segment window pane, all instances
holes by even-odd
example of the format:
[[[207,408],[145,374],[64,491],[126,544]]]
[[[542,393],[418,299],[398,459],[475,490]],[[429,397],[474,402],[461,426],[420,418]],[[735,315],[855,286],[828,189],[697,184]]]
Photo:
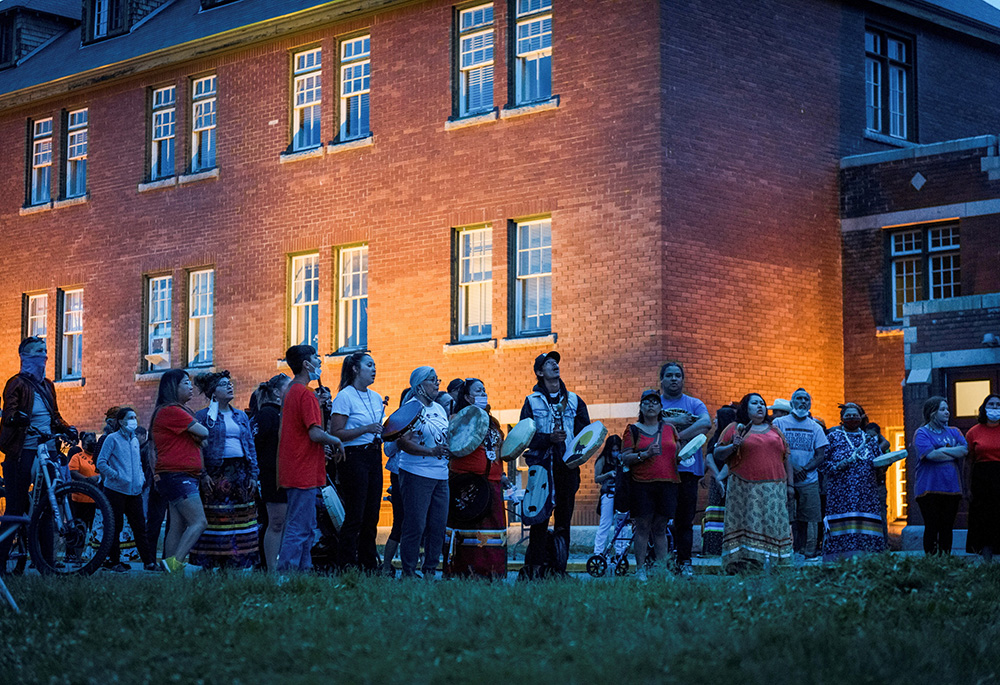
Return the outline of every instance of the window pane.
[[[149,282],[149,310],[148,315],[149,325],[147,345],[147,361],[150,370],[160,370],[170,368],[170,360],[172,329],[171,313],[172,297],[172,276],[151,278]]]
[[[339,302],[339,348],[363,347],[367,346],[367,296],[368,246],[344,249],[340,252],[340,275]]]
[[[189,363],[195,365],[210,365],[213,360],[213,339],[214,317],[213,313],[214,279],[214,269],[190,273],[188,352]]]
[[[318,318],[319,300],[319,254],[293,257],[292,265],[291,345],[308,344],[318,349],[318,340],[319,322]]]

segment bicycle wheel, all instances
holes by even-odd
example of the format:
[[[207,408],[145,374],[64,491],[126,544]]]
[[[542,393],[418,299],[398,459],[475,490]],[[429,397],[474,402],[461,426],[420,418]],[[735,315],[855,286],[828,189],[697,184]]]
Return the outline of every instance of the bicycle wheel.
[[[23,573],[28,559],[28,552],[25,540],[24,528],[23,527],[14,534],[6,566],[6,573],[12,575],[19,575]]]
[[[28,542],[33,564],[42,574],[87,575],[94,573],[107,556],[113,543],[114,527],[105,525],[98,535],[93,555],[89,553],[88,541],[92,536],[93,525],[78,517],[70,504],[73,495],[83,495],[93,500],[105,523],[113,520],[111,505],[101,490],[89,483],[78,481],[71,481],[57,486],[55,493],[56,502],[63,517],[63,525],[59,529],[55,523],[55,517],[48,497],[43,493],[36,505],[28,530]]]

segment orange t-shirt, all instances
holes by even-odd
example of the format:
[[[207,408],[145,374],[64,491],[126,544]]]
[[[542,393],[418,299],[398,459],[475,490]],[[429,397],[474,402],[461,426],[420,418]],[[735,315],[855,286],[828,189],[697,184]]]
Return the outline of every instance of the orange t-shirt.
[[[78,472],[83,476],[88,478],[97,475],[97,471],[93,455],[89,455],[81,450],[72,456],[69,463],[69,470]],[[71,498],[73,502],[89,503],[93,502],[92,498],[78,493],[72,493]]]
[[[663,481],[674,482],[680,482],[677,466],[678,435],[672,424],[662,422],[661,429],[661,450],[659,454],[650,459],[645,460],[630,467],[633,480],[643,482]],[[640,452],[645,450],[655,441],[655,436],[648,435],[638,428],[638,445],[633,445],[632,431],[627,427],[623,435],[622,451],[633,449]]]
[[[156,448],[156,472],[179,472],[200,475],[203,469],[201,450],[193,435],[188,432],[190,425],[196,421],[194,415],[179,405],[168,405],[157,411],[152,430],[152,439]]]
[[[1000,462],[1000,426],[989,426],[981,424],[976,424],[966,433],[966,438],[972,463],[987,462]]]
[[[312,441],[309,436],[309,429],[313,426],[322,426],[322,415],[318,401],[313,391],[307,386],[301,383],[291,383],[283,402],[278,451],[278,483],[280,487],[306,489],[326,485],[325,456],[323,445]]]
[[[739,450],[729,457],[730,472],[748,481],[766,481],[787,480],[785,464],[788,452],[788,446],[781,432],[771,425],[768,431],[761,433],[749,432],[745,437]],[[736,423],[729,425],[720,437],[718,445],[726,445],[732,443],[736,428]],[[740,455],[738,461],[733,458],[738,454]]]
[[[451,473],[471,473],[477,475],[485,475],[489,481],[499,482],[503,475],[503,462],[498,458],[503,439],[503,433],[491,424],[487,437],[474,451],[464,457],[452,459],[449,463]],[[489,442],[492,454],[487,455],[487,446]]]

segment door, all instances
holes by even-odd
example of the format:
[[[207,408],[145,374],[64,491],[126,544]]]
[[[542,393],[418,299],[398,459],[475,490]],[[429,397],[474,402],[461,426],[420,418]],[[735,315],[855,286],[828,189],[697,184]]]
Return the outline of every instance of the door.
[[[946,371],[947,396],[951,413],[950,425],[954,426],[964,433],[976,423],[980,406],[987,395],[1000,392],[1000,367],[987,366],[985,367],[967,367]]]

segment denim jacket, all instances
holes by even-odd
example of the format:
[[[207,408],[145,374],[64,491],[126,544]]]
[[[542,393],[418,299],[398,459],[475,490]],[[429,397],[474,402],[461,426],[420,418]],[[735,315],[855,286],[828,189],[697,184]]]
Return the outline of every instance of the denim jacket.
[[[204,408],[197,412],[195,419],[207,427],[209,434],[203,445],[203,457],[206,470],[211,470],[222,465],[225,448],[226,434],[225,420],[220,416],[214,421],[208,418],[208,409]],[[255,480],[259,479],[259,471],[255,446],[249,418],[245,412],[231,405],[234,420],[240,427],[240,439],[244,453],[244,457],[250,461],[251,477]]]

